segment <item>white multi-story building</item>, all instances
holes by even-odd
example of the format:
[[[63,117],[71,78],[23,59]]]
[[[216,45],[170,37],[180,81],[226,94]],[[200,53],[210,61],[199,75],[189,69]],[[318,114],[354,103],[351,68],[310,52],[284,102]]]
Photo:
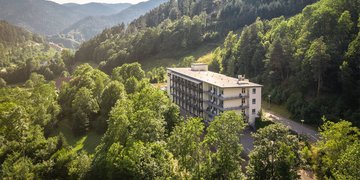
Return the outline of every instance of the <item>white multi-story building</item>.
[[[227,76],[214,72],[208,71],[208,66],[205,64],[192,64],[191,68],[168,68],[167,92],[174,103],[176,103],[180,107],[182,111],[188,115],[201,117],[210,122],[217,115],[225,111],[231,110],[244,115],[246,121],[248,121],[249,125],[254,126],[256,117],[261,108],[261,91],[262,85],[250,82],[243,76],[239,76],[238,79]]]

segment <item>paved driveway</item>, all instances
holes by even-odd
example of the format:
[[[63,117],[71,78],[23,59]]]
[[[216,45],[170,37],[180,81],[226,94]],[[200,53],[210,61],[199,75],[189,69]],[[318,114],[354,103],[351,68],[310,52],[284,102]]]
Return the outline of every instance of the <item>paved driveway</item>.
[[[313,128],[308,126],[281,116],[280,116],[268,111],[264,111],[266,117],[270,118],[269,119],[287,126],[292,130],[299,134],[305,135],[308,139],[311,142],[315,142],[320,139],[319,138],[319,132],[317,131]],[[247,156],[254,147],[253,144],[254,139],[251,135],[252,131],[250,128],[246,128],[243,132],[241,136],[241,144],[243,145],[244,151],[244,152]]]
[[[249,128],[246,128],[243,132],[240,138],[240,141],[243,146],[245,154],[247,155],[249,154],[252,149],[253,151],[254,146],[253,145],[254,139],[251,135],[251,131],[252,132]]]
[[[266,117],[267,117],[275,122],[278,122],[287,126],[292,130],[299,134],[305,135],[309,140],[311,142],[317,142],[315,141],[319,140],[319,132],[313,128],[306,125],[289,119],[278,115],[268,111],[264,111]]]

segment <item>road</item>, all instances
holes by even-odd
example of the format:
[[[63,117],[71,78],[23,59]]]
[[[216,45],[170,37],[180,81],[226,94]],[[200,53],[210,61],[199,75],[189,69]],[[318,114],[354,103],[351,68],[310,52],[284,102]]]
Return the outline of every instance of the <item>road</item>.
[[[294,121],[284,117],[280,116],[268,111],[264,111],[264,115],[275,122],[277,122],[286,125],[290,129],[294,131],[299,134],[305,135],[308,139],[311,142],[315,142],[319,139],[319,135],[318,131],[314,130],[313,128],[306,125],[302,125],[301,123]],[[248,155],[253,148],[254,148],[253,143],[254,139],[251,135],[252,131],[253,132],[250,128],[246,128],[241,136],[241,143],[243,146],[245,154]]]
[[[299,134],[304,135],[307,137],[310,142],[315,142],[319,140],[319,132],[312,128],[307,125],[294,121],[284,117],[280,116],[269,111],[264,111],[266,117],[275,122],[278,122],[289,127],[289,128]]]

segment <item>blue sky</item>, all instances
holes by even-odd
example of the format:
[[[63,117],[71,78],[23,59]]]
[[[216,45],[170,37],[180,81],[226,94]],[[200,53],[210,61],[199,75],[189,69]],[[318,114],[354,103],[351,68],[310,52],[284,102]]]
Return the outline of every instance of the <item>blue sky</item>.
[[[130,3],[134,4],[144,1],[148,1],[146,0],[50,0],[61,4],[66,3],[74,3],[83,4],[91,2],[95,2],[108,3]]]

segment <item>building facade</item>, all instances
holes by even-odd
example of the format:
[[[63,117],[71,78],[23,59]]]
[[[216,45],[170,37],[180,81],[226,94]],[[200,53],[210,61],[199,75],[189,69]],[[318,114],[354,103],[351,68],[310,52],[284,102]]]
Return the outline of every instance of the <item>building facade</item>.
[[[255,120],[261,108],[261,91],[262,85],[257,84],[250,82],[243,76],[239,76],[238,79],[230,77],[214,72],[208,71],[208,66],[205,64],[192,64],[191,68],[168,68],[167,71],[168,76],[167,79],[167,91],[172,101],[178,105],[183,113],[193,116],[202,117],[207,121],[211,121],[217,115],[223,112],[232,110],[240,114],[244,114],[245,119],[251,126],[255,126]]]

